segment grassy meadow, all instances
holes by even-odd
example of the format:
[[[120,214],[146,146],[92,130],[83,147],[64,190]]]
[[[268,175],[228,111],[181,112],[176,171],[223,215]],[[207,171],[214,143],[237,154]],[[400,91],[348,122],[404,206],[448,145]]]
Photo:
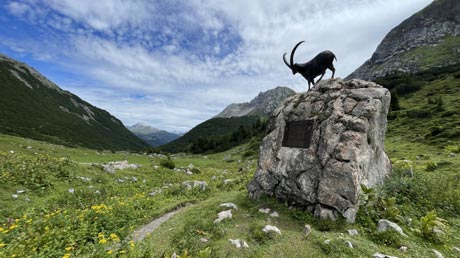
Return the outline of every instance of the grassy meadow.
[[[460,246],[460,223],[459,160],[460,146],[453,144],[441,147],[407,142],[400,137],[389,135],[386,148],[396,166],[392,175],[382,188],[367,190],[356,224],[347,224],[342,221],[318,221],[306,212],[293,207],[289,207],[270,198],[248,200],[245,187],[252,177],[256,164],[256,157],[241,158],[247,146],[240,146],[223,153],[208,155],[178,155],[171,158],[177,169],[193,167],[194,175],[187,175],[184,170],[176,171],[159,165],[168,158],[123,152],[104,152],[88,149],[66,147],[12,136],[0,135],[0,199],[2,206],[0,213],[0,257],[170,257],[174,252],[181,257],[370,257],[377,252],[400,257],[435,257],[431,249],[439,250],[446,257],[459,257],[454,248]],[[131,241],[128,237],[134,230],[168,212],[184,206],[186,207],[142,241]],[[398,223],[405,231],[407,238],[394,233],[376,233],[376,222],[381,218],[386,218]],[[142,165],[137,169],[116,170],[114,175],[103,170],[101,163],[123,160]],[[228,209],[219,205],[230,201],[238,206],[238,210],[232,210],[233,218],[214,224],[218,212]],[[189,189],[181,183],[195,180],[208,182],[204,191],[200,187]],[[282,235],[262,233],[264,225],[278,226]],[[245,240],[250,247],[239,249],[231,244],[229,239]],[[305,224],[312,224],[313,232],[305,240],[302,231]],[[278,213],[278,218],[259,212],[259,208],[267,208]],[[349,236],[347,229],[357,229],[359,236]],[[431,231],[435,226],[444,233],[435,234]],[[408,167],[412,169],[414,177],[406,176]],[[406,253],[397,249],[401,246],[407,246]],[[353,248],[348,247],[346,240],[352,244]]]

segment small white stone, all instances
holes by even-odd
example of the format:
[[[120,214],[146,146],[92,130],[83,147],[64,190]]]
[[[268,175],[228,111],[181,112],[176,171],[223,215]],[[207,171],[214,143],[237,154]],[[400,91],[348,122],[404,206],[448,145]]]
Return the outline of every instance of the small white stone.
[[[74,188],[70,188],[69,190],[68,188],[68,192],[72,194],[76,191],[75,190]]]
[[[100,194],[101,193],[100,190],[97,190],[96,189],[95,194]]]
[[[273,217],[277,217],[275,218],[279,217],[279,215],[275,210],[274,212],[269,215],[269,216]]]
[[[434,249],[432,249],[433,252],[437,258],[444,258],[444,256],[438,251]]]
[[[353,248],[353,244],[349,241],[345,241],[345,243],[349,248]]]
[[[204,238],[200,238],[200,241],[204,243],[207,243],[208,241],[208,239]]]
[[[359,234],[357,230],[355,229],[349,229],[351,230],[347,230],[349,235],[351,236],[355,236]]]
[[[238,248],[248,248],[249,246],[246,241],[238,239],[230,239],[228,240]]]
[[[460,248],[455,246],[454,248],[453,246],[453,250],[459,252],[460,252]]]
[[[13,199],[17,199],[18,197],[18,195],[17,194],[13,194],[12,197]]]
[[[16,192],[17,194],[21,194],[27,191],[25,190],[17,190]]]
[[[237,206],[233,203],[224,203],[219,206],[221,207],[231,208],[237,210],[238,210]]]
[[[265,208],[260,208],[258,211],[262,213],[268,214],[270,211],[270,209],[269,208],[263,209]]]
[[[400,246],[398,250],[402,252],[406,252],[408,248],[406,247],[408,246]]]
[[[275,232],[276,233],[281,235],[281,233],[280,229],[275,226],[267,225],[261,230],[266,233],[267,233],[271,231]]]
[[[377,258],[397,258],[399,257],[393,256],[391,256],[379,253],[376,253],[372,255],[374,256],[372,257]]]
[[[331,240],[329,239],[327,239],[323,242],[326,244],[330,244]]]
[[[219,223],[223,220],[227,218],[232,218],[232,210],[226,210],[221,212],[217,213],[218,217],[215,221],[214,219],[214,223]]]
[[[12,154],[16,153],[12,150],[8,151]]]

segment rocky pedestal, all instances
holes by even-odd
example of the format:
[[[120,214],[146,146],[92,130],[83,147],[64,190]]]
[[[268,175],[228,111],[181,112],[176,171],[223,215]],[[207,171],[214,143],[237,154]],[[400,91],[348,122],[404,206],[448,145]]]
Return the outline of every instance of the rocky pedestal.
[[[377,184],[381,184],[391,168],[391,164],[384,150],[384,140],[387,122],[387,115],[390,103],[390,94],[388,90],[374,83],[360,80],[343,81],[339,79],[320,81],[311,91],[290,97],[272,113],[269,128],[269,134],[262,140],[258,165],[253,179],[248,186],[249,196],[256,199],[263,194],[269,195],[292,204],[305,207],[319,217],[335,219],[341,214],[350,222],[354,222],[358,207],[358,200],[361,184],[371,187]]]

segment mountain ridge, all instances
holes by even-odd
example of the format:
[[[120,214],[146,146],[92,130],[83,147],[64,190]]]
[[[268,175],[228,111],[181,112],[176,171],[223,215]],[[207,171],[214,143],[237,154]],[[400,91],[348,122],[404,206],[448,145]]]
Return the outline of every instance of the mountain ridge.
[[[252,116],[262,115],[263,116],[269,116],[270,114],[280,103],[282,101],[288,97],[293,95],[297,92],[287,87],[279,86],[272,89],[268,90],[264,92],[259,92],[259,94],[249,102],[239,103],[233,103],[229,105],[222,111],[217,115],[213,118],[227,118],[231,117]]]
[[[126,129],[121,121],[106,111],[96,107],[69,92],[64,90],[41,74],[37,70],[22,62],[17,61],[0,53],[0,101],[0,132],[70,146],[79,146],[97,149],[128,150],[140,150],[149,146]]]
[[[370,59],[345,78],[347,79],[358,78],[366,80],[370,80],[390,74],[396,71],[408,73],[413,73],[428,69],[432,67],[441,67],[453,65],[459,63],[460,55],[460,17],[458,14],[460,11],[460,3],[456,0],[435,0],[423,9],[409,17],[394,28],[386,35],[370,58]]]
[[[181,135],[173,133],[153,127],[143,123],[138,123],[131,126],[127,126],[127,129],[134,133],[138,137],[143,140],[151,146],[156,147],[170,142],[180,137]]]

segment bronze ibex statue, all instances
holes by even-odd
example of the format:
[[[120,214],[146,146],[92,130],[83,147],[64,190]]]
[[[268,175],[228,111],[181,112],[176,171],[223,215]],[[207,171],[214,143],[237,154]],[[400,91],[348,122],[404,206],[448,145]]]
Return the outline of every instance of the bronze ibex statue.
[[[298,71],[308,82],[308,89],[310,89],[310,84],[316,85],[315,84],[314,78],[321,74],[321,77],[315,82],[317,83],[321,80],[325,73],[327,68],[332,71],[332,78],[334,78],[335,70],[333,63],[333,59],[337,60],[335,56],[331,51],[327,50],[320,53],[313,58],[309,61],[305,63],[294,63],[294,54],[299,45],[305,41],[300,41],[302,42],[297,43],[293,49],[290,56],[290,63],[287,62],[286,57],[287,53],[284,53],[283,58],[284,63],[292,70],[294,76]]]

